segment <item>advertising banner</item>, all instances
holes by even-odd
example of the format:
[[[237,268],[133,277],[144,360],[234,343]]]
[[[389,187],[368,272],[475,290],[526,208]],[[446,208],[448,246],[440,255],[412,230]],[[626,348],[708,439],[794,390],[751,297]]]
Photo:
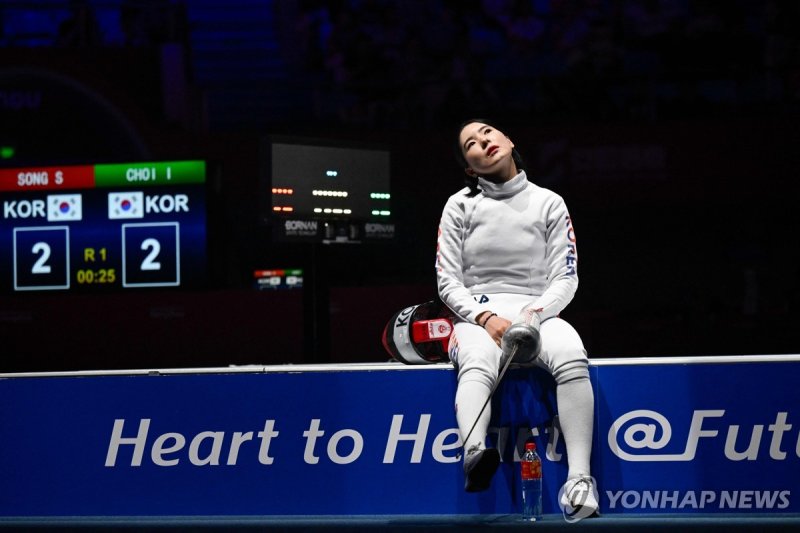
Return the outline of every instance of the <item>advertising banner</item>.
[[[0,516],[205,516],[419,514],[508,514],[522,512],[518,460],[527,439],[534,438],[543,460],[544,513],[562,513],[556,498],[567,474],[567,458],[556,415],[555,386],[550,375],[538,369],[511,369],[495,395],[490,442],[501,450],[503,461],[489,491],[466,494],[453,406],[456,376],[448,364],[419,367],[385,364],[344,366],[323,370],[288,365],[244,372],[208,369],[203,371],[11,377],[0,378]],[[797,513],[800,420],[794,409],[800,402],[792,377],[800,370],[800,361],[730,364],[612,364],[607,361],[590,367],[596,403],[592,475],[597,479],[602,513]]]
[[[593,457],[602,499],[601,506],[606,513],[667,513],[798,512],[800,508],[800,481],[795,474],[800,468],[800,393],[796,384],[800,361],[788,362],[624,365],[604,365],[598,368],[597,422],[596,431],[601,443]]]

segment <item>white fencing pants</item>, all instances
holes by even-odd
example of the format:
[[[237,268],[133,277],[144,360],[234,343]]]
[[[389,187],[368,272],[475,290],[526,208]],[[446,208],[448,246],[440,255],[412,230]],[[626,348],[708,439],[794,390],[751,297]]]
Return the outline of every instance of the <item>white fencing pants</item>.
[[[540,328],[541,350],[535,363],[552,374],[557,384],[557,398],[561,428],[564,436],[570,468],[569,477],[589,474],[589,460],[593,427],[593,412],[594,400],[588,373],[588,361],[585,348],[579,335],[571,325],[558,316],[543,321]],[[456,395],[456,415],[462,438],[468,433],[498,378],[501,351],[483,327],[464,321],[456,321],[453,335],[450,340],[449,355],[457,370],[458,384]],[[489,307],[501,317],[513,321],[523,307],[533,300],[533,296],[514,294],[491,294],[486,296],[489,300]],[[483,446],[491,416],[491,405],[488,405],[475,426],[469,441],[464,443],[466,449],[475,444]]]

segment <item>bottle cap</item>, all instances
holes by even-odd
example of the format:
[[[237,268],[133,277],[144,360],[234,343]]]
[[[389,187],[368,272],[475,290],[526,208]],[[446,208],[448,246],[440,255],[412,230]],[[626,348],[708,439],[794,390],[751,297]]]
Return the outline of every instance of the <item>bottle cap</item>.
[[[525,447],[526,450],[531,449],[536,450],[536,444],[533,442],[526,442]]]

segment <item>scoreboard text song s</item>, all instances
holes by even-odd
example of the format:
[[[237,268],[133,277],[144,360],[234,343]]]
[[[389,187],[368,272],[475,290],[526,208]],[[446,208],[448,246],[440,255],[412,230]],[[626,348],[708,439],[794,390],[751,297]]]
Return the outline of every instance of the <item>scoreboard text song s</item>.
[[[114,288],[179,287],[197,287],[205,284],[207,272],[206,239],[205,161],[174,161],[0,169],[0,287],[6,291],[95,290]]]

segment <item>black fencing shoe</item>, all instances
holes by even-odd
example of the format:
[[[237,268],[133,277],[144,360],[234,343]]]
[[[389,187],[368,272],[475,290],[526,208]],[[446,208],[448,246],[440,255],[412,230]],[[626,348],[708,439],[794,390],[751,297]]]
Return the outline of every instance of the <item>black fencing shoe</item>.
[[[471,447],[467,452],[464,459],[464,469],[466,480],[464,489],[468,492],[476,492],[483,491],[489,488],[491,480],[500,463],[500,455],[497,449],[491,448],[483,449],[477,444]]]

